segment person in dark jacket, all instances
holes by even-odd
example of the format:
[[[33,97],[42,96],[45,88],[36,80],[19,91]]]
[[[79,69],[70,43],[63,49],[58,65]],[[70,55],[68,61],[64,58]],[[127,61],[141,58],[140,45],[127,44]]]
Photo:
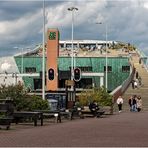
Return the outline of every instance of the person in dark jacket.
[[[132,102],[133,96],[131,96],[128,101],[128,103],[130,107],[130,111],[132,111]]]
[[[132,107],[132,111],[135,112],[137,111],[137,96],[135,94],[132,99],[132,103],[131,101]]]
[[[89,108],[93,115],[96,116],[97,114],[98,109],[99,111],[99,107],[96,101],[94,101],[89,104]]]
[[[136,79],[138,79],[139,75],[137,70],[136,73]]]
[[[135,80],[132,80],[131,82],[133,90],[135,88],[134,84]]]

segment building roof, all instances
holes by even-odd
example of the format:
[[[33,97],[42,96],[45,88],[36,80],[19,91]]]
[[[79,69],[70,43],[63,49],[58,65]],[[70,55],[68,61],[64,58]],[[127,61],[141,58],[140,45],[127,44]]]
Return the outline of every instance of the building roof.
[[[109,41],[95,40],[75,40],[74,39],[73,44],[78,44],[81,46],[74,46],[73,49],[73,53],[75,57],[105,57],[107,53],[108,58],[109,57],[120,56],[127,56],[130,54],[124,50],[124,48],[115,49],[111,48],[113,47],[113,43],[115,45],[119,43],[116,41]],[[68,47],[72,44],[71,40],[67,40],[63,41],[59,41],[59,56],[62,57],[71,57],[72,53],[71,47]],[[14,56],[20,56],[24,55],[25,56],[29,56],[34,57],[32,56],[38,57],[42,57],[42,43],[35,48],[29,51],[26,51],[22,53],[20,53]],[[60,46],[63,44],[67,44],[69,46]],[[46,46],[45,48],[45,57],[46,55]],[[106,49],[107,47],[107,51],[106,53]],[[126,43],[125,44],[126,46]]]

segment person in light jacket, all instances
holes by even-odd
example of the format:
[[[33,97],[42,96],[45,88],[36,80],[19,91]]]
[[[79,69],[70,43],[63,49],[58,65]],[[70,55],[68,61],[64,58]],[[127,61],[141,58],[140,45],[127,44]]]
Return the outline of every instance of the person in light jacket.
[[[119,114],[122,110],[123,99],[122,96],[119,96],[116,102],[118,106],[119,112]]]
[[[137,101],[137,111],[140,112],[142,108],[142,101],[141,96],[138,96]]]

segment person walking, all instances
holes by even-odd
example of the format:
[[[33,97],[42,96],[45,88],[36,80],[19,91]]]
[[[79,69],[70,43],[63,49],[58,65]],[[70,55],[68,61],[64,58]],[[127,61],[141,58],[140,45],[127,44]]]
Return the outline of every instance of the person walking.
[[[136,79],[138,79],[139,75],[137,70],[135,75]]]
[[[137,95],[134,95],[132,99],[132,103],[131,101],[132,107],[132,111],[135,112],[137,111]]]
[[[119,114],[122,110],[123,99],[122,96],[119,96],[116,102],[118,106]]]
[[[133,90],[135,88],[134,83],[136,81],[132,80],[131,82]]]
[[[138,84],[137,81],[134,81],[134,88],[138,88]]]
[[[137,111],[140,112],[142,108],[142,101],[141,96],[138,96],[137,101]]]
[[[132,111],[132,102],[133,96],[131,96],[128,101],[128,103],[130,107],[130,111]]]
[[[140,75],[138,78],[139,86],[143,85],[142,84],[142,79]]]

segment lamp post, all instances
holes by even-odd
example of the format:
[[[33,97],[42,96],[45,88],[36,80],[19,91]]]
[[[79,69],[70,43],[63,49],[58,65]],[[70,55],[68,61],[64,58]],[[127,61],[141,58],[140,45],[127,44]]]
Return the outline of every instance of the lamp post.
[[[43,0],[43,41],[42,45],[43,43],[42,52],[42,99],[45,100],[45,0]]]
[[[74,67],[75,69],[74,64],[74,58],[73,45],[73,36],[74,28],[73,30],[74,26],[74,11],[78,11],[78,8],[74,7],[71,7],[66,10],[73,12],[72,13],[72,30],[71,43],[72,41],[71,47],[72,45],[71,50],[71,78],[72,82],[74,78]]]
[[[23,67],[24,63],[23,57],[24,59],[23,54],[23,47],[22,49],[22,53],[21,66],[21,73],[23,73],[23,69],[24,65]]]
[[[106,91],[108,91],[108,60],[107,47],[108,33],[107,34],[108,28],[107,23],[105,23],[105,38],[106,42],[105,47],[106,51],[105,54],[106,52],[105,57],[105,75],[106,79],[105,77],[105,83]],[[98,22],[95,24],[102,24],[102,22]]]

